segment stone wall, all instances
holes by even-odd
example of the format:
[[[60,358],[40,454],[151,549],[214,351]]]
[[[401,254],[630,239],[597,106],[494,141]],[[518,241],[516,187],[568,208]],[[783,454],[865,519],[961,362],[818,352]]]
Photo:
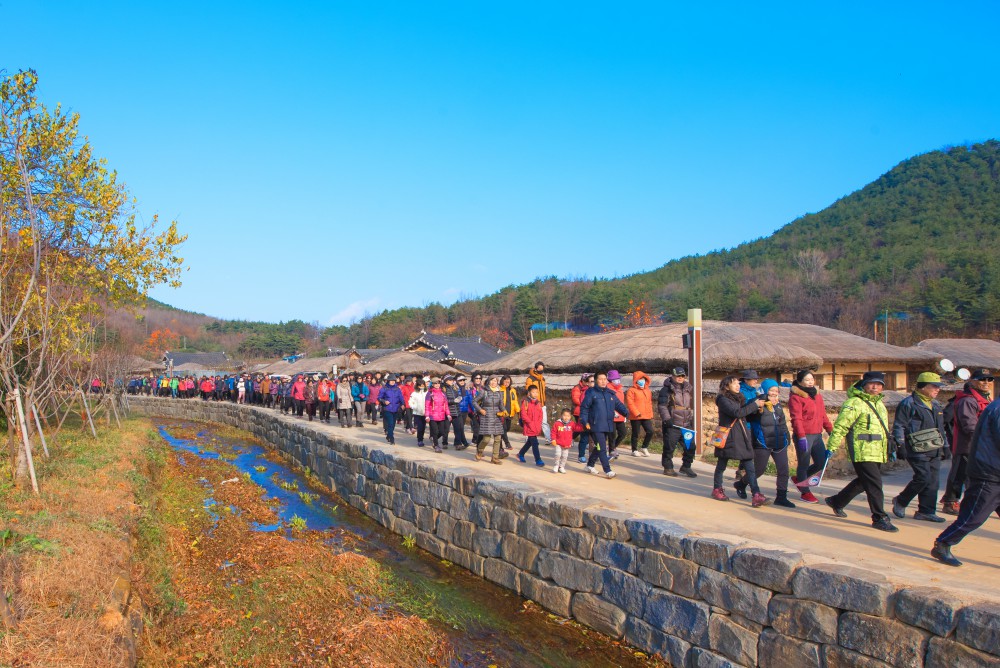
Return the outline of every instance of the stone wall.
[[[133,409],[150,415],[219,423],[247,430],[312,470],[348,503],[397,534],[413,537],[419,547],[518,593],[560,616],[568,617],[649,653],[658,653],[673,665],[688,668],[743,666],[956,668],[1000,665],[1000,602],[970,602],[940,589],[902,585],[870,571],[832,563],[806,563],[802,555],[779,547],[749,543],[736,536],[701,536],[667,520],[642,518],[522,484],[479,477],[468,468],[437,468],[340,437],[258,408],[183,400],[132,398]]]

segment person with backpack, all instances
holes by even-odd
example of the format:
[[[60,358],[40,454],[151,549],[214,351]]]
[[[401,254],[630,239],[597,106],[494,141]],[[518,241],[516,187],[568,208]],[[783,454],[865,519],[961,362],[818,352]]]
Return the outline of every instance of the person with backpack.
[[[897,518],[904,519],[906,507],[914,498],[918,498],[918,507],[913,519],[934,522],[945,522],[944,518],[935,514],[938,495],[940,467],[946,444],[944,429],[943,407],[936,399],[943,384],[939,375],[932,372],[925,372],[918,375],[914,392],[903,400],[897,408],[893,425],[893,439],[897,450],[913,469],[913,477],[900,494],[892,499],[892,512]]]
[[[830,458],[846,442],[856,477],[838,493],[824,500],[837,517],[848,517],[844,509],[859,493],[865,492],[869,504],[873,528],[888,532],[897,532],[898,528],[893,525],[884,509],[884,497],[881,467],[888,461],[891,431],[887,425],[888,417],[882,395],[885,385],[883,372],[870,371],[864,373],[863,378],[848,389],[847,398],[834,424],[827,446]]]
[[[951,548],[981,526],[994,512],[1000,517],[1000,401],[994,400],[981,413],[969,447],[967,468],[969,487],[962,499],[958,516],[955,521],[938,536],[931,551],[931,555],[943,563],[955,567],[963,565],[951,552]]]
[[[780,391],[778,383],[772,379],[766,379],[761,384],[761,388],[764,393],[764,404],[760,411],[747,418],[754,440],[754,469],[759,477],[766,469],[769,459],[773,459],[776,467],[776,497],[773,505],[786,508],[796,507],[787,497],[789,474],[788,452],[787,448],[790,438],[785,414],[780,402]]]
[[[687,368],[677,367],[672,370],[672,375],[665,379],[657,399],[657,410],[662,421],[663,439],[663,451],[660,459],[664,475],[671,476],[683,475],[692,478],[698,477],[691,467],[695,456],[695,447],[693,441],[689,444],[684,441],[682,429],[694,430],[693,387],[687,379]],[[675,473],[673,466],[673,454],[679,445],[682,449],[682,460],[680,469]]]
[[[719,415],[719,430],[713,439],[716,443],[715,453],[717,460],[713,480],[712,498],[721,501],[729,501],[723,489],[723,475],[731,459],[738,460],[744,473],[737,483],[737,491],[742,499],[747,495],[745,491],[748,486],[753,494],[751,505],[759,508],[769,503],[759,489],[754,462],[754,449],[753,442],[745,418],[758,412],[764,405],[763,399],[746,401],[740,390],[740,379],[731,374],[721,381],[716,399]]]
[[[962,497],[967,477],[967,470],[971,440],[982,413],[991,401],[990,391],[994,378],[989,369],[977,369],[961,390],[957,392],[944,411],[944,419],[946,434],[951,433],[948,442],[953,457],[947,480],[945,494],[941,500],[942,514],[957,515],[959,511],[959,502]]]

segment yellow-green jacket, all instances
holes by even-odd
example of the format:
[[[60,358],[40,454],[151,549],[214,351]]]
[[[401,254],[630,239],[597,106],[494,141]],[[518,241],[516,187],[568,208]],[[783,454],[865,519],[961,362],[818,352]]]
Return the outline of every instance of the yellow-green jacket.
[[[834,453],[846,441],[849,454],[853,462],[867,462],[884,463],[888,461],[889,436],[887,411],[884,405],[882,395],[870,395],[854,384],[847,391],[848,396],[834,424],[826,447]]]

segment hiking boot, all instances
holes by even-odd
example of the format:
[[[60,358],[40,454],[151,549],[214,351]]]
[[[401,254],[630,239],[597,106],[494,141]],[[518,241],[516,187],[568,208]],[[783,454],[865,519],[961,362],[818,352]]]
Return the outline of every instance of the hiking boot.
[[[729,501],[729,499],[726,495],[723,489],[721,488],[714,488],[711,493],[711,497],[716,500],[721,501]]]
[[[795,504],[788,500],[787,496],[787,492],[778,492],[775,499],[774,504],[775,506],[787,508],[795,508]]]
[[[833,501],[833,497],[827,497],[824,501],[832,510],[834,514],[838,517],[845,518],[848,516],[846,512],[842,508],[835,505]]]
[[[892,524],[890,520],[886,517],[873,521],[872,526],[876,529],[881,531],[890,532],[898,532],[899,529]]]
[[[738,497],[742,499],[747,499],[748,495],[746,490],[747,484],[741,480],[734,483],[734,488]]]
[[[954,515],[958,515],[959,513],[960,503],[957,501],[943,502],[941,511],[943,514]]]
[[[818,498],[810,491],[805,491],[801,493],[801,499],[805,502],[814,504],[819,502]]]
[[[769,503],[768,499],[761,493],[755,493],[752,498],[752,507],[756,508],[764,506]]]
[[[905,506],[900,503],[898,497],[894,497],[892,500],[892,512],[896,517],[901,519],[905,517]]]
[[[490,462],[491,464],[500,465],[503,463],[501,458],[491,458]]]
[[[928,513],[916,512],[912,519],[926,521],[936,523],[942,523],[946,521],[945,518],[939,516],[933,513]]]
[[[947,565],[955,567],[961,566],[962,562],[955,557],[951,552],[949,545],[943,544],[936,541],[930,553],[932,557]]]
[[[670,477],[677,477],[677,472],[671,467],[665,467],[663,471],[663,474]]]
[[[682,475],[691,478],[697,478],[697,474],[688,466],[683,466],[678,471],[679,475]]]

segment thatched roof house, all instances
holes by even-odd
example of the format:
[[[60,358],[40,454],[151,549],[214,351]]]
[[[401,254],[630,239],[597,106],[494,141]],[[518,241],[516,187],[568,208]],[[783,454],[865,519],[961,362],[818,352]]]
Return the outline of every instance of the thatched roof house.
[[[703,365],[706,377],[720,378],[727,373],[752,368],[772,377],[788,379],[798,368],[814,368],[821,389],[842,390],[868,370],[886,371],[890,390],[910,385],[910,377],[935,365],[942,355],[928,351],[892,346],[837,330],[814,325],[794,323],[735,323],[706,320],[703,324]],[[687,323],[671,323],[665,325],[625,330],[589,336],[580,336],[551,339],[517,350],[479,368],[483,372],[522,373],[540,359],[551,373],[570,373],[615,368],[624,373],[640,369],[648,373],[665,373],[675,366],[687,363],[687,350],[683,349],[681,337],[687,332]]]
[[[379,371],[388,373],[403,374],[407,375],[428,373],[436,375],[441,375],[454,372],[453,368],[434,361],[416,353],[404,351],[395,351],[395,352],[382,356],[365,365],[364,372],[374,372]]]
[[[306,357],[298,359],[293,362],[282,360],[266,365],[257,372],[269,375],[284,375],[293,376],[297,374],[302,374],[331,373],[333,368],[333,359],[328,357],[310,358]]]
[[[916,345],[917,349],[936,353],[954,362],[957,367],[976,368],[986,368],[995,372],[1000,370],[1000,342],[987,339],[928,339],[920,342]]]

